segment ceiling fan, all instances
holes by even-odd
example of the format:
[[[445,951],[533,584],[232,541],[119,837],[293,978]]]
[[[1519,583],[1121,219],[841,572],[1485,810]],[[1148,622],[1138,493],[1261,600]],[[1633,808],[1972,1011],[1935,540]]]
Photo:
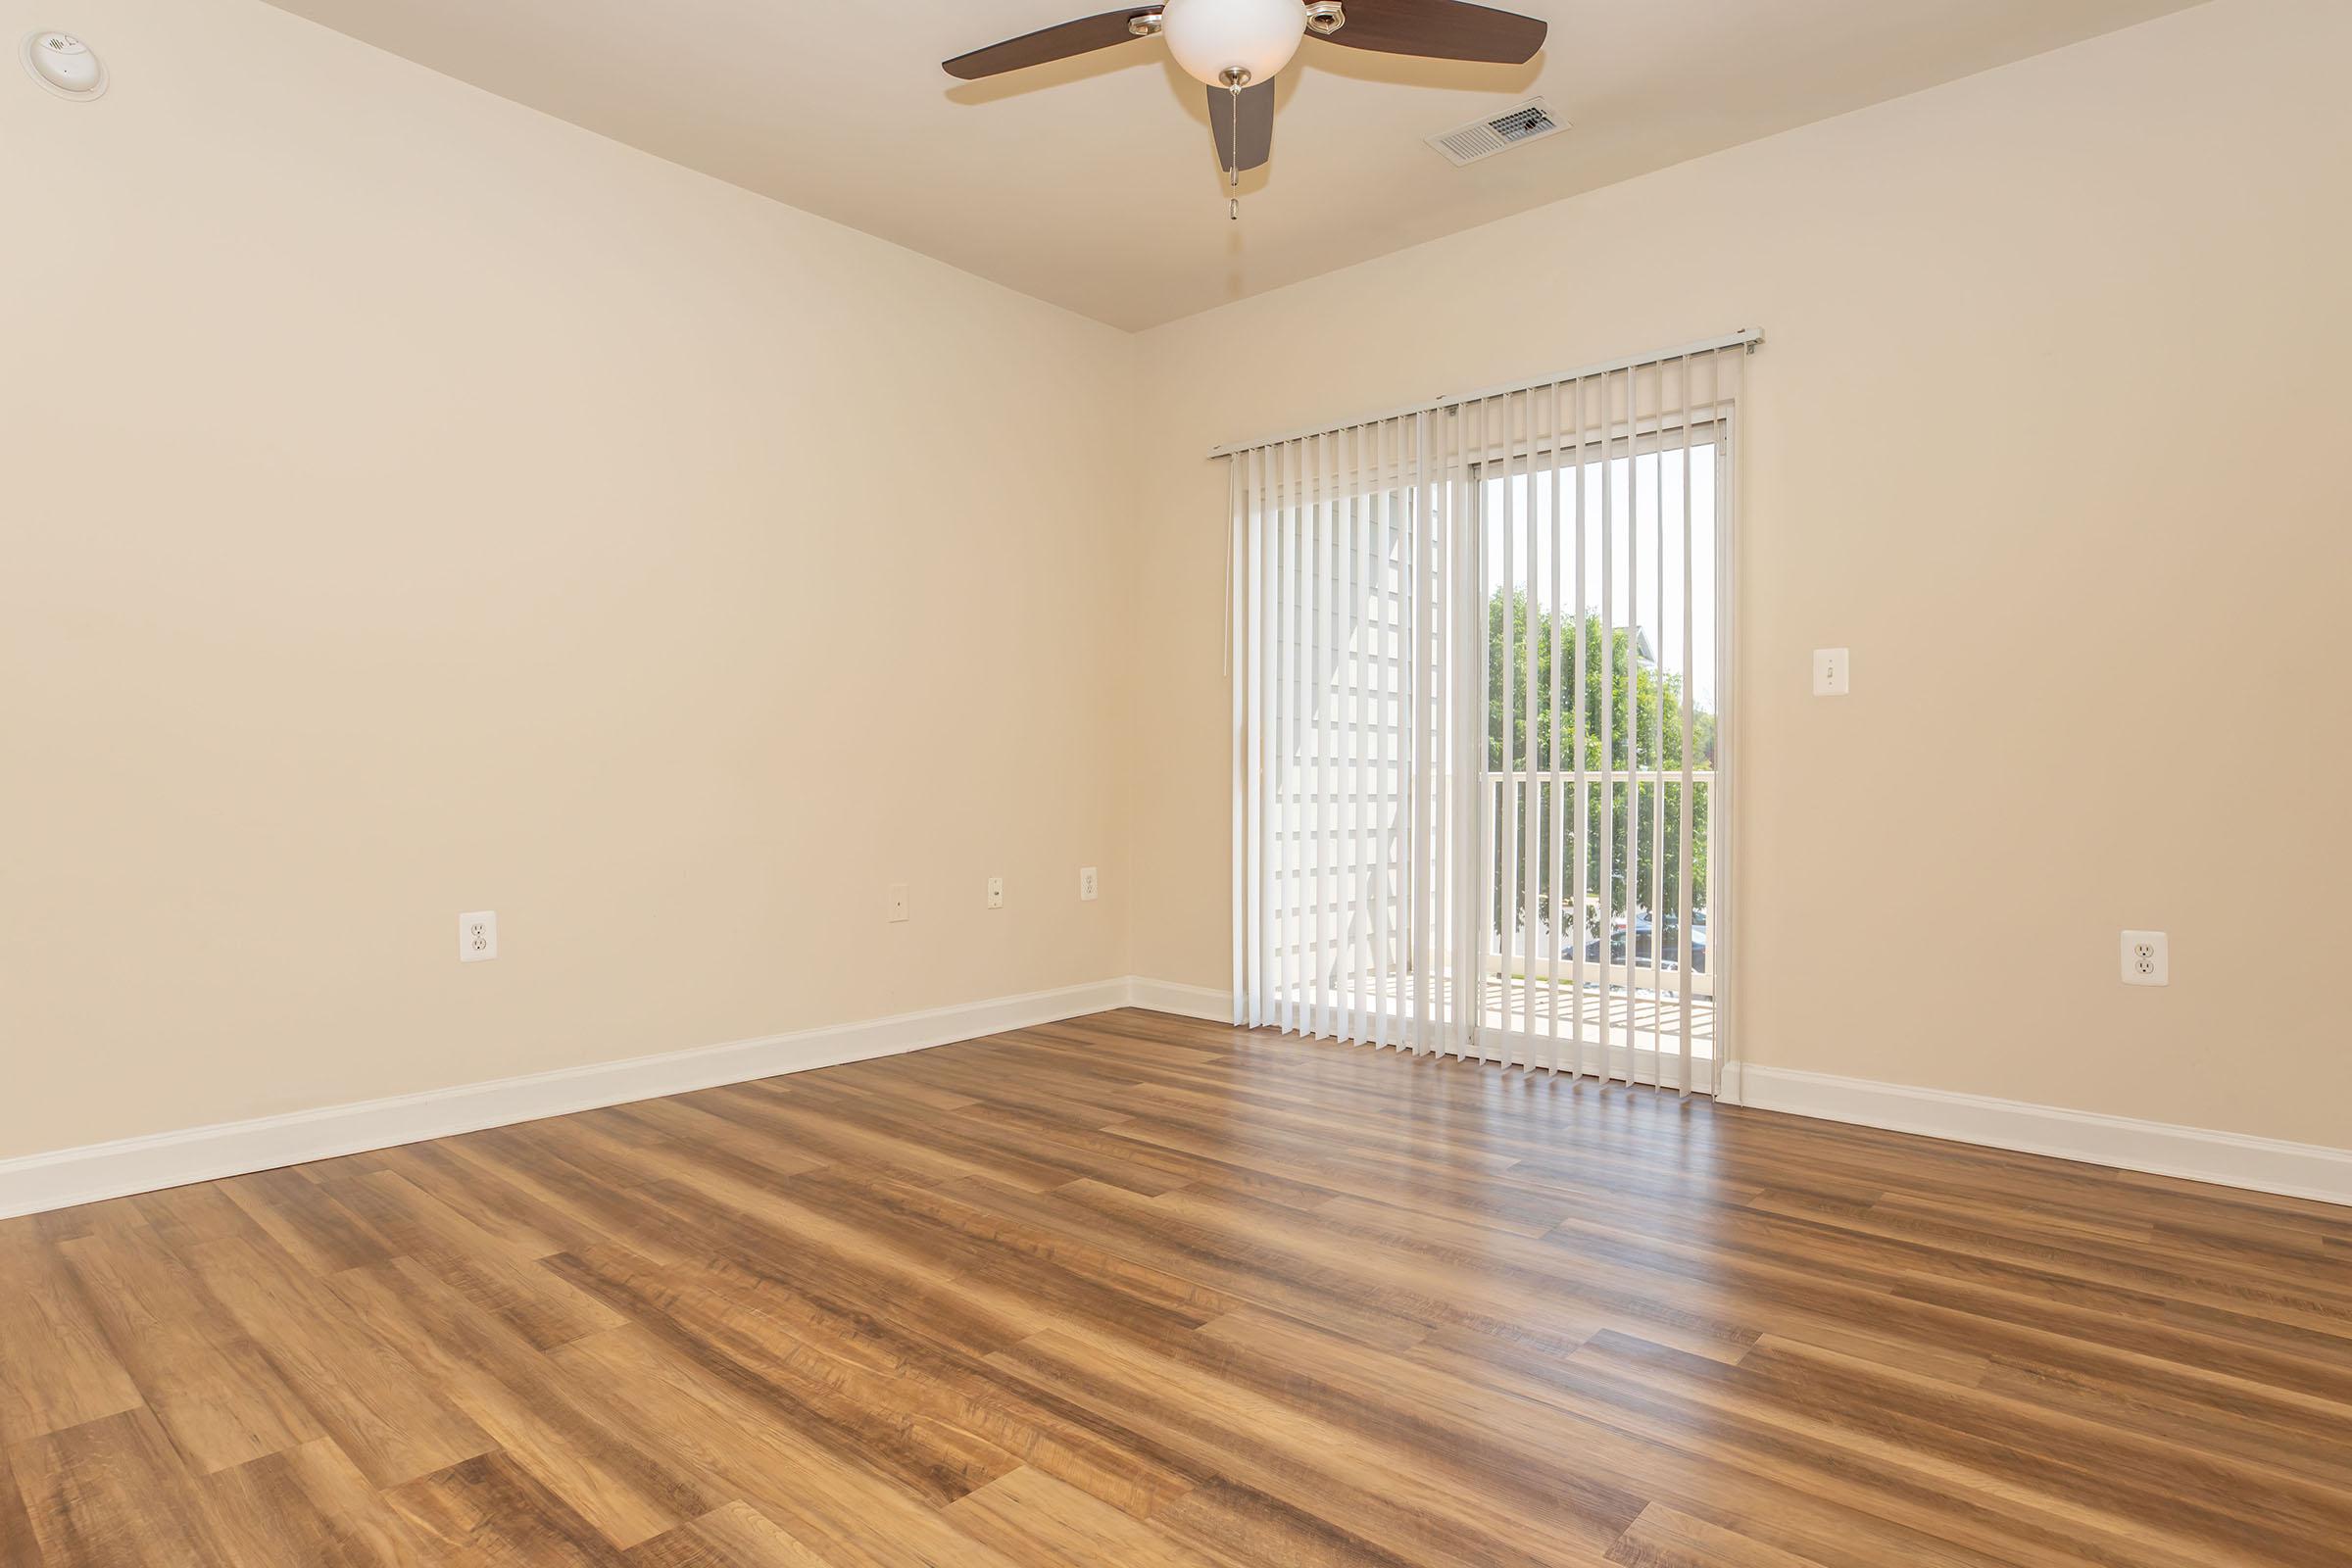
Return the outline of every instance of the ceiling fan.
[[[959,79],[979,79],[1149,37],[1163,36],[1178,66],[1205,84],[1220,166],[1238,187],[1240,173],[1270,162],[1275,79],[1308,35],[1347,47],[1406,56],[1503,64],[1525,64],[1544,44],[1548,26],[1544,21],[1457,0],[1157,0],[1054,25],[950,59],[943,69]]]

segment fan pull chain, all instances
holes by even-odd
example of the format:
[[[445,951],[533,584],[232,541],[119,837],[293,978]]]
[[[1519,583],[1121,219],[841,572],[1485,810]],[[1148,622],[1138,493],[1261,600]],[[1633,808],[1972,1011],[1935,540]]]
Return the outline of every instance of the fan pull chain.
[[[1229,89],[1231,113],[1231,132],[1229,162],[1230,188],[1238,193],[1241,171],[1240,106],[1243,89],[1250,79],[1250,73],[1238,68],[1229,68],[1223,74]],[[1229,220],[1238,222],[1240,215],[1238,195],[1229,197]]]
[[[1232,116],[1231,122],[1232,126],[1231,186],[1238,190],[1240,170],[1240,133],[1239,115],[1242,87],[1237,83],[1229,88]]]
[[[1242,87],[1237,83],[1229,88],[1232,112],[1232,155],[1231,187],[1238,192],[1240,166],[1240,134],[1239,114]],[[1229,220],[1238,222],[1240,214],[1238,195],[1229,198]]]

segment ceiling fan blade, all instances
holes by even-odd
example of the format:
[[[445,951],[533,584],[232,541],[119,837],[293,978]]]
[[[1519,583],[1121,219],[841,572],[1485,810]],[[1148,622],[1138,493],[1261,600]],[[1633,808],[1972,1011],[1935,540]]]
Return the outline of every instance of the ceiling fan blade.
[[[1274,115],[1274,82],[1270,80],[1243,90],[1238,96],[1240,155],[1239,171],[1245,172],[1270,162]],[[1221,169],[1230,174],[1235,172],[1236,96],[1226,87],[1210,86],[1206,89],[1210,121]]]
[[[1530,60],[1544,44],[1548,24],[1542,20],[1456,0],[1345,0],[1345,25],[1331,35],[1308,33],[1331,43],[1371,51],[1420,57],[1516,65]]]
[[[950,74],[969,81],[1130,42],[1138,35],[1130,31],[1130,19],[1157,14],[1158,5],[1139,5],[1073,21],[1015,37],[943,62],[943,69]]]

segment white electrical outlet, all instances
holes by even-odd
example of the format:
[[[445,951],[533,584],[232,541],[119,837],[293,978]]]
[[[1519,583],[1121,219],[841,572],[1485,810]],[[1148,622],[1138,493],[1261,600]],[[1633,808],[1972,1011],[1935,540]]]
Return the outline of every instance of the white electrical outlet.
[[[1099,893],[1098,868],[1089,866],[1081,868],[1079,872],[1079,897],[1081,901],[1088,902],[1097,900]]]
[[[910,917],[909,888],[907,884],[891,884],[887,891],[887,920],[894,923],[907,921]]]
[[[1813,694],[1818,697],[1843,696],[1849,694],[1850,670],[1849,650],[1842,648],[1814,650]]]
[[[475,911],[459,915],[459,957],[462,962],[475,962],[495,959],[498,956],[498,918],[495,911]]]
[[[2126,930],[2122,933],[2121,977],[2125,985],[2162,987],[2169,985],[2169,947],[2167,933]]]
[[[1002,908],[1004,904],[1004,885],[1003,876],[993,876],[988,879],[986,886],[986,907],[992,909]]]

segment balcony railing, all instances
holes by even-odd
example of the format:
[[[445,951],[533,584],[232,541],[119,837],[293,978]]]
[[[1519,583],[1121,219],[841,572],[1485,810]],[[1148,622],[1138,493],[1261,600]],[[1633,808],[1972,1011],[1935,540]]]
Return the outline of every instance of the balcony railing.
[[[1417,948],[1396,879],[1395,794],[1376,791],[1359,800],[1329,802],[1333,815],[1314,816],[1277,840],[1287,864],[1279,870],[1274,917],[1282,936],[1271,956],[1283,970],[1266,988],[1314,1019],[1311,1028],[1362,1039],[1403,1040],[1417,1015],[1453,1019],[1467,1001],[1462,983],[1476,972],[1479,1019],[1500,1058],[1557,1065],[1573,1054],[1588,1067],[1649,1082],[1676,1082],[1687,1032],[1694,1064],[1715,1055],[1715,972],[1707,958],[1714,861],[1694,812],[1691,849],[1694,915],[1687,974],[1680,922],[1657,919],[1647,878],[1629,900],[1620,883],[1617,899],[1590,898],[1582,933],[1524,921],[1526,899],[1514,883],[1507,921],[1497,917],[1502,898],[1491,884],[1480,902],[1490,912],[1483,947],[1466,966],[1445,958],[1450,935]],[[1555,793],[1548,773],[1485,773],[1483,815],[1475,825],[1484,866],[1496,866],[1496,832],[1509,789],[1546,812]],[[1665,773],[1666,831],[1679,850],[1682,775],[1678,767]],[[1643,773],[1636,795],[1655,833],[1659,776]],[[1463,910],[1446,891],[1440,919],[1450,933]],[[1692,801],[1716,783],[1712,769],[1692,769]],[[1585,782],[1588,802],[1612,781],[1594,772]],[[1573,899],[1576,860],[1570,853],[1563,881]],[[1577,788],[1573,774],[1560,781],[1564,806]],[[1435,974],[1415,967],[1433,951],[1439,956]],[[1660,928],[1669,940],[1653,953]]]
[[[1488,922],[1483,1019],[1488,1028],[1536,1036],[1608,1037],[1615,1046],[1679,1054],[1687,1019],[1694,1056],[1713,1051],[1715,975],[1709,962],[1714,858],[1705,852],[1713,814],[1691,824],[1690,858],[1704,867],[1690,886],[1691,919],[1654,909],[1653,900],[1673,909],[1677,892],[1674,866],[1647,867],[1629,890],[1624,808],[1619,808],[1612,876],[1616,897],[1605,897],[1589,865],[1584,919],[1545,919],[1545,912],[1574,904],[1578,830],[1612,786],[1631,789],[1645,833],[1656,837],[1663,801],[1663,846],[1680,844],[1684,774],[1671,765],[1663,774],[1588,773],[1580,803],[1574,774],[1487,771],[1480,842],[1492,879],[1485,905],[1496,912]],[[1537,879],[1537,920],[1528,924],[1523,858],[1529,811],[1542,823]],[[1716,779],[1712,769],[1692,769],[1690,803],[1704,802]],[[1516,833],[1517,854],[1507,858],[1496,845],[1505,833]],[[1556,904],[1547,896],[1557,875],[1564,895]],[[1565,845],[1551,837],[1565,828]]]

